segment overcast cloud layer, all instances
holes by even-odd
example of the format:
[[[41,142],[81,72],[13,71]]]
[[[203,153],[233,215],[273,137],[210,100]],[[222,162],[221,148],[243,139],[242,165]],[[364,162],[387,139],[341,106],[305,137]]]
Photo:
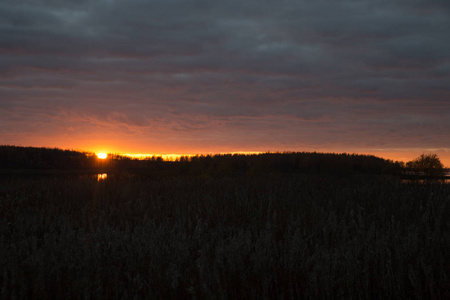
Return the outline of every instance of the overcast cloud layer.
[[[115,151],[142,152],[174,152],[312,150],[414,149],[418,151],[438,150],[449,153],[450,143],[450,1],[388,1],[366,0],[344,1],[244,1],[110,0],[88,1],[0,1],[0,144],[32,145],[86,148],[108,147]]]

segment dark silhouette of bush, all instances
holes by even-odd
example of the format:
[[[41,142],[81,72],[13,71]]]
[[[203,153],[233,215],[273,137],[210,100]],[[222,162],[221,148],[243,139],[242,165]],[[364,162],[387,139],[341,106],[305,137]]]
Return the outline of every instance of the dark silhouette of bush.
[[[436,154],[423,154],[411,161],[407,162],[406,166],[410,172],[418,175],[439,176],[443,175],[444,171],[443,166],[439,158]]]

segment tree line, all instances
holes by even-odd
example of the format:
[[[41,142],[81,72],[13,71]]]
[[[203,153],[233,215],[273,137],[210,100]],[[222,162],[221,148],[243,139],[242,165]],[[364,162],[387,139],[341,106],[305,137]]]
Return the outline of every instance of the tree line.
[[[187,156],[183,156],[173,161],[164,160],[160,157],[151,157],[144,159],[136,159],[111,153],[106,160],[99,159],[95,153],[53,148],[20,147],[16,146],[0,146],[0,169],[7,170],[25,169],[30,170],[74,170],[97,171],[128,172],[158,176],[172,175],[203,176],[237,175],[242,174],[251,175],[263,173],[313,173],[322,174],[326,173],[341,174],[400,174],[443,175],[443,166],[436,154],[423,154],[416,159],[406,163],[389,160],[370,155],[338,153],[296,152],[285,152],[254,154],[227,154]]]

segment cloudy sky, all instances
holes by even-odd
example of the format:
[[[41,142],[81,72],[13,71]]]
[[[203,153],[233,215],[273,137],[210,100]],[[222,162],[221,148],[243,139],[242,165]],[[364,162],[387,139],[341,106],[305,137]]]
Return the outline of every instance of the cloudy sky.
[[[353,0],[349,1],[301,0],[270,1],[262,0],[126,0],[66,0],[1,0],[0,5],[0,144],[53,147],[126,153],[207,153],[249,151],[312,151],[370,153],[393,159],[411,159],[426,151],[436,153],[450,167],[450,2],[434,0]]]

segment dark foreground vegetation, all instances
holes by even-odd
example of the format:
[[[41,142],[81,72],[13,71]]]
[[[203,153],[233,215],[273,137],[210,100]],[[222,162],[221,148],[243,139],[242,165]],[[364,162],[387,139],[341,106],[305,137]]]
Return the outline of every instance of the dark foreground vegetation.
[[[155,179],[147,176],[109,177],[105,180],[87,176],[59,177],[35,177],[5,176],[0,179],[0,299],[450,299],[450,185],[430,182],[403,182],[395,178],[384,176],[265,174],[261,175],[221,176],[205,178],[201,176],[178,176]]]
[[[0,146],[0,299],[331,299],[450,299],[450,184],[439,177],[443,169],[437,156],[425,154],[406,164],[365,155],[310,153],[268,153],[256,155],[225,155],[182,157],[174,161],[165,161],[158,157],[139,160],[116,155],[100,161],[94,153],[42,148]],[[401,180],[400,175],[409,177],[410,181]]]

